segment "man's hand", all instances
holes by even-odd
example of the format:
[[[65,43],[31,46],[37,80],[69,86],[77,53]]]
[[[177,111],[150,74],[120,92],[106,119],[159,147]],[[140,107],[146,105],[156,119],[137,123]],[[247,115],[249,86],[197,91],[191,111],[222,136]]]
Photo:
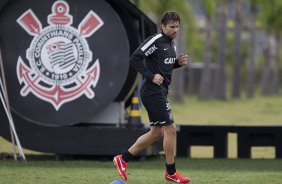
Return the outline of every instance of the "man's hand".
[[[186,65],[188,62],[188,56],[183,54],[180,54],[179,59],[178,57],[178,61],[179,65]]]
[[[163,82],[164,78],[159,74],[155,74],[153,79],[152,82],[158,85],[161,85]]]

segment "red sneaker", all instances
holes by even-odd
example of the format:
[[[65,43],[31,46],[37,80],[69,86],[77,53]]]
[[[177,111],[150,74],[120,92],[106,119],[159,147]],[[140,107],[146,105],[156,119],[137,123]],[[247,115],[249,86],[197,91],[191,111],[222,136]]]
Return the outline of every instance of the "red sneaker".
[[[180,172],[176,171],[173,175],[168,175],[167,171],[165,174],[165,179],[169,181],[172,181],[176,183],[183,183],[183,184],[187,183],[191,181],[191,179],[183,176]]]
[[[127,176],[126,171],[127,167],[127,163],[123,160],[121,155],[116,155],[118,156],[115,156],[113,160],[114,164],[116,167],[118,172],[122,179],[127,180]]]

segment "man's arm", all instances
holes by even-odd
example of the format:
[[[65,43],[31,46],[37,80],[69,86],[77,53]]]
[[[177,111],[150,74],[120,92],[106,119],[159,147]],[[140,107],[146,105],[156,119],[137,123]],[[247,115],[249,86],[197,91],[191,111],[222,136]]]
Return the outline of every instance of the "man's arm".
[[[179,64],[179,59],[176,59],[175,63],[174,64],[174,69],[182,67],[183,66]]]
[[[130,58],[130,62],[131,66],[144,76],[146,78],[150,81],[152,81],[154,78],[155,74],[148,68],[147,67],[144,62],[144,59],[154,53],[157,49],[155,41],[162,36],[161,34],[157,34],[157,35],[147,38],[135,51]]]
[[[132,55],[130,59],[130,62],[131,66],[144,76],[146,78],[151,81],[152,81],[152,80],[154,76],[154,75],[146,66],[144,62],[145,57],[141,51],[140,53],[139,47]]]

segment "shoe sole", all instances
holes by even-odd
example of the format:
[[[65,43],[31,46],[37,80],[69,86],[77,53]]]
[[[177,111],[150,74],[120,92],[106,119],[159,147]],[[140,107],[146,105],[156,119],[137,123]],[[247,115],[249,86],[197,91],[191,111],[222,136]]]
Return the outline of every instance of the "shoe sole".
[[[123,180],[128,180],[125,178],[124,177],[121,173],[117,164],[117,162],[115,158],[114,157],[113,162],[116,167],[117,172],[119,175]]]
[[[169,182],[170,182],[179,183],[175,181],[168,178],[164,178]],[[179,184],[186,184],[190,182],[191,182],[191,180],[185,183],[181,182],[183,183],[180,182]]]

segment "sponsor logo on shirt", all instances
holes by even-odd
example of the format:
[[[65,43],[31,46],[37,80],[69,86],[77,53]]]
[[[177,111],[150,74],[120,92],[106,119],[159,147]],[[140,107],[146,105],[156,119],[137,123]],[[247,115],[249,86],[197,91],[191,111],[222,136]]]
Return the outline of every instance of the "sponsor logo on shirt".
[[[164,61],[165,64],[174,64],[176,59],[177,58],[166,58]]]
[[[147,56],[151,55],[154,51],[158,49],[154,44],[152,47],[148,49],[149,50],[145,52],[146,57]]]

